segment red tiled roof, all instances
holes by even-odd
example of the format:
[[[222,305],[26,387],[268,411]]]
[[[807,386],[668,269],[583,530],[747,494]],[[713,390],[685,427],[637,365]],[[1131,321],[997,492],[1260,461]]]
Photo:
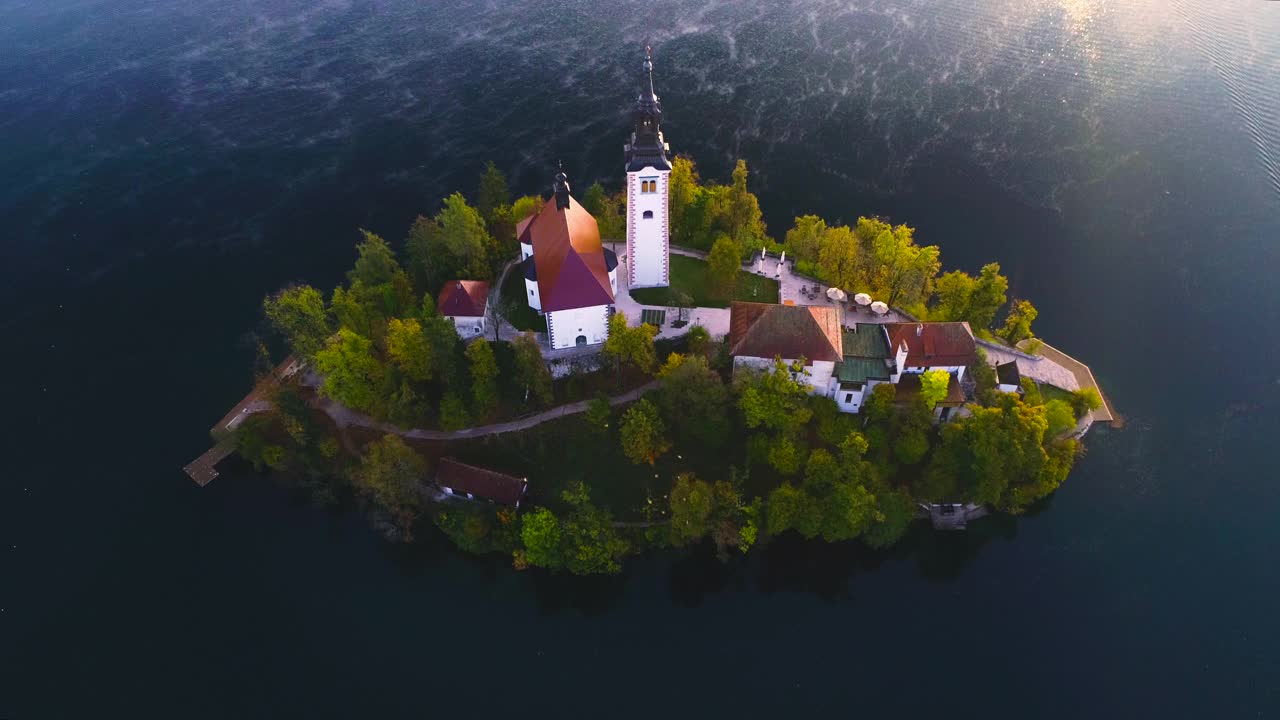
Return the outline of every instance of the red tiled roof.
[[[523,496],[527,485],[527,480],[498,472],[462,463],[451,458],[443,458],[440,462],[436,479],[438,485],[449,488],[456,493],[468,493],[474,496],[510,506],[516,506]]]
[[[521,242],[532,242],[542,310],[552,311],[612,304],[614,299],[596,220],[570,196],[568,209],[560,210],[555,202],[549,202],[517,234]]]
[[[889,334],[891,347],[894,351],[905,342],[908,350],[906,365],[914,367],[967,366],[974,361],[976,344],[968,322],[926,322],[922,323],[885,323]]]
[[[485,313],[490,286],[489,282],[466,280],[452,280],[445,283],[438,297],[437,304],[437,310],[442,316],[451,317],[483,317]]]
[[[795,359],[803,357],[808,361],[842,361],[842,333],[837,310],[830,306],[795,306],[742,302],[734,302],[731,306],[729,341],[731,354],[736,356]]]

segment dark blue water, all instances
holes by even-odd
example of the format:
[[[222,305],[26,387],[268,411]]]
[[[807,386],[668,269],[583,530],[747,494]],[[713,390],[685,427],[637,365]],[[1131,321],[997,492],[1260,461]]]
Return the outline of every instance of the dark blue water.
[[[533,716],[713,716],[1280,717],[1275,439],[1280,431],[1280,4],[1242,1],[942,0],[759,3],[615,2],[0,0],[0,317],[5,471],[0,474],[0,718],[489,716],[527,709]],[[965,535],[917,534],[889,557],[847,547],[779,542],[749,563],[726,567],[699,553],[636,558],[619,578],[586,581],[511,571],[502,563],[462,557],[436,537],[407,549],[380,541],[357,513],[317,509],[270,480],[233,467],[207,489],[195,488],[178,469],[208,444],[205,431],[246,389],[261,295],[293,279],[330,286],[349,263],[357,226],[395,237],[450,190],[472,191],[479,167],[493,158],[524,192],[541,190],[558,159],[578,182],[617,181],[639,48],[654,44],[670,142],[717,178],[744,156],[775,235],[799,212],[847,220],[873,213],[914,224],[954,268],[1001,261],[1016,293],[1037,301],[1041,336],[1089,361],[1129,425],[1096,434],[1065,487],[1033,517],[989,522]]]

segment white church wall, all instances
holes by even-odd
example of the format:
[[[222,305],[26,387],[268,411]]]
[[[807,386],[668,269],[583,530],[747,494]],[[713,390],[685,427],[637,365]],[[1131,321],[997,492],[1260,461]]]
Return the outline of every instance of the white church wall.
[[[536,310],[541,310],[541,306],[539,290],[537,282],[525,278],[526,298],[529,306]]]
[[[549,341],[552,349],[563,349],[576,346],[578,337],[584,337],[587,345],[604,343],[608,335],[608,304],[588,307],[554,311],[547,313]]]

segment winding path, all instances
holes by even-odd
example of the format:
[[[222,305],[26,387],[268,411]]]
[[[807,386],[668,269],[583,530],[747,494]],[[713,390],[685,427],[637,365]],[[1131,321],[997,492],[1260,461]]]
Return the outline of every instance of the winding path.
[[[418,428],[402,429],[390,423],[378,421],[318,395],[313,402],[313,406],[325,412],[341,428],[352,426],[363,427],[414,439],[437,440],[457,440],[499,434],[527,429],[547,421],[585,412],[591,401],[587,400],[562,405],[537,414],[502,423],[474,427],[456,431],[431,430]],[[645,393],[657,388],[659,383],[655,380],[627,392],[609,398],[609,405],[616,406],[637,400]]]

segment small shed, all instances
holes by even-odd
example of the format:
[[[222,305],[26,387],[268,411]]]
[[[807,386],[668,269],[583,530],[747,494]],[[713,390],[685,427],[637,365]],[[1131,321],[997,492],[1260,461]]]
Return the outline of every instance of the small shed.
[[[527,478],[517,477],[492,470],[463,463],[451,458],[444,458],[440,462],[435,482],[445,494],[475,500],[483,500],[517,509],[527,490]]]
[[[486,328],[487,304],[490,287],[489,282],[468,280],[452,280],[445,283],[437,299],[437,310],[443,316],[453,320],[458,333],[464,338],[480,335]]]
[[[1017,393],[1021,392],[1021,376],[1016,361],[1011,360],[1005,363],[996,365],[995,369],[998,387],[1001,392],[1012,393]]]

